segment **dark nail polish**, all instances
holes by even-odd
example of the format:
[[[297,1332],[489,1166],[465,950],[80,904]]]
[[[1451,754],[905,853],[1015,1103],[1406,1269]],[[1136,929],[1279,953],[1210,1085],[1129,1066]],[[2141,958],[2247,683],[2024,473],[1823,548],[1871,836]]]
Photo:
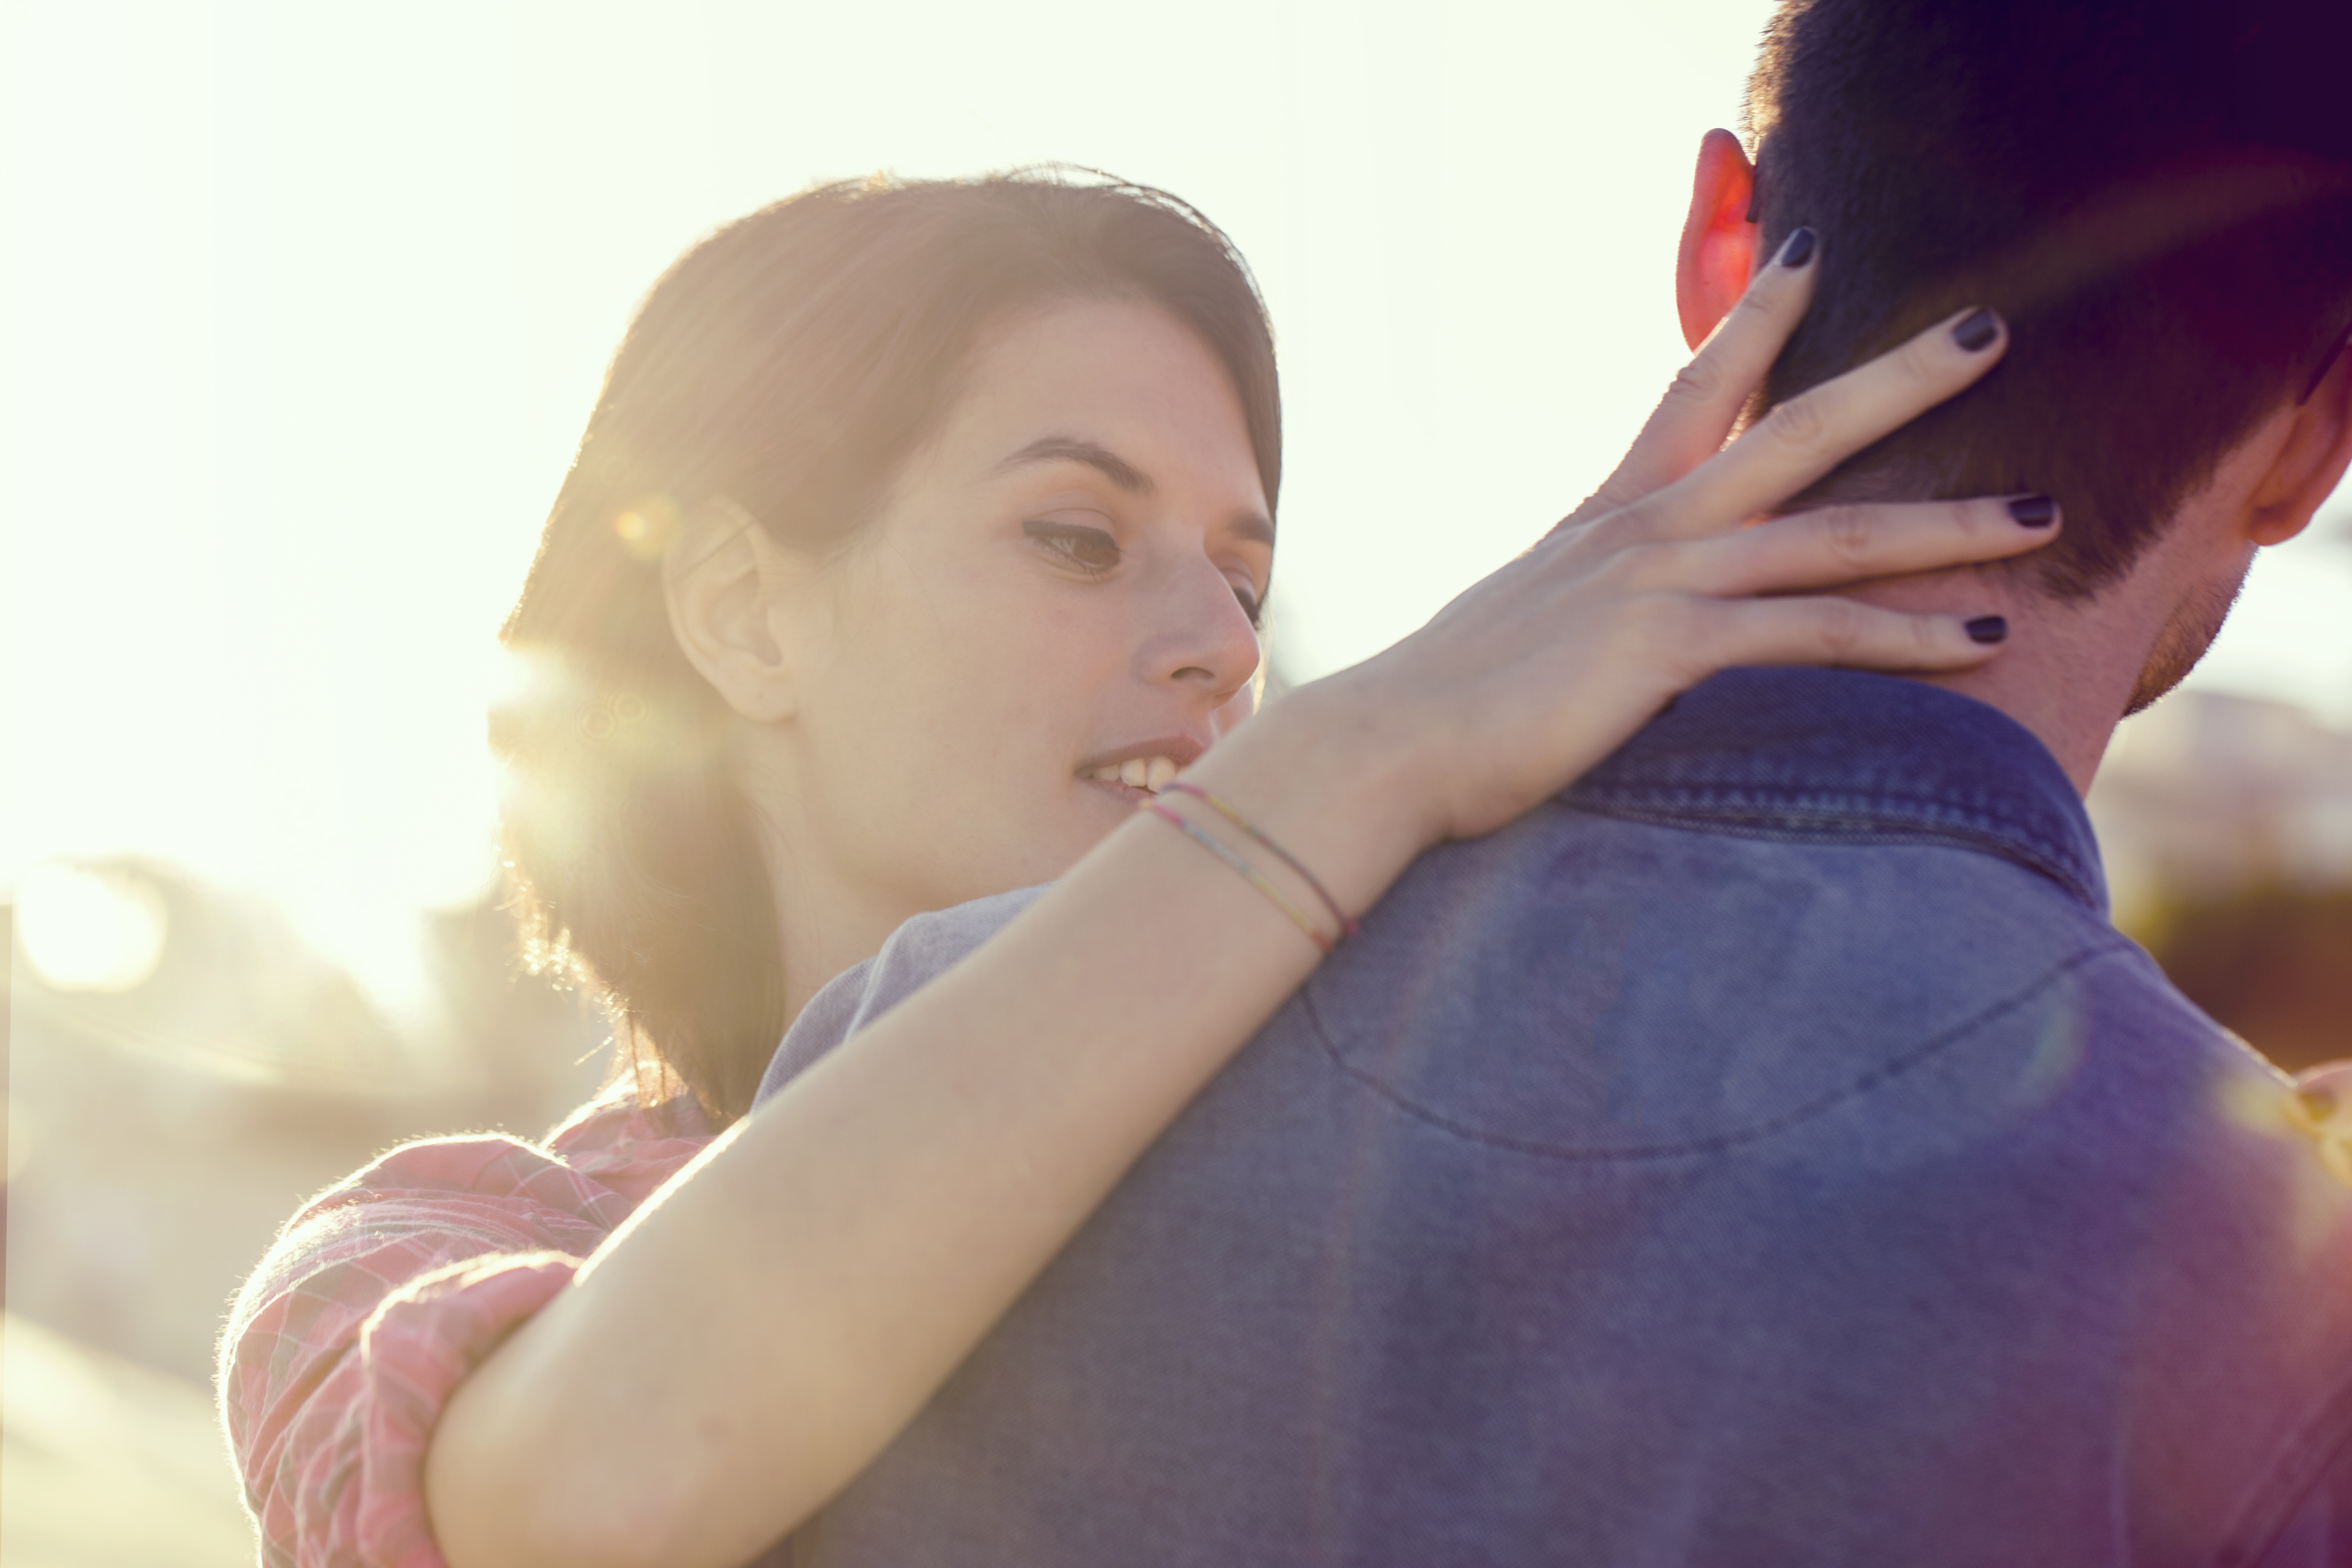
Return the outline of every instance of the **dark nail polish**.
[[[1995,341],[2000,333],[2000,318],[1990,309],[1979,308],[1954,327],[1952,336],[1961,348],[1969,352],[1979,352]]]
[[[1815,246],[1815,233],[1808,227],[1801,226],[1791,232],[1785,242],[1780,257],[1780,265],[1790,270],[1801,269],[1809,264],[1813,256]]]
[[[2024,528],[2038,529],[2047,527],[2053,523],[2057,515],[2056,502],[2046,495],[2033,495],[2014,499],[2008,502],[2008,510],[2014,521]]]
[[[2005,617],[1999,616],[1984,616],[1967,621],[1964,628],[1972,641],[1983,645],[1998,644],[2005,639],[2008,628]]]

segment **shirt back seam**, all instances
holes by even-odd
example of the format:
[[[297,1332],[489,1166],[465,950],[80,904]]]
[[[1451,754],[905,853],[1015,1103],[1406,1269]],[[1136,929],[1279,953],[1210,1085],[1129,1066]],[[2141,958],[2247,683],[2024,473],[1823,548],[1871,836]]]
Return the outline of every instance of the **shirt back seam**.
[[[1348,1061],[1324,1022],[1310,988],[1298,996],[1317,1042],[1337,1069],[1412,1118],[1466,1141],[1563,1163],[1592,1164],[1669,1160],[1709,1155],[1770,1138],[1879,1088],[2026,1004],[2069,974],[2103,958],[2137,952],[2136,946],[2119,936],[2063,960],[2023,987],[1882,1063],[1852,1082],[1747,1127],[1706,1138],[1607,1150],[1574,1149],[1479,1130],[1419,1103],[1393,1086]]]

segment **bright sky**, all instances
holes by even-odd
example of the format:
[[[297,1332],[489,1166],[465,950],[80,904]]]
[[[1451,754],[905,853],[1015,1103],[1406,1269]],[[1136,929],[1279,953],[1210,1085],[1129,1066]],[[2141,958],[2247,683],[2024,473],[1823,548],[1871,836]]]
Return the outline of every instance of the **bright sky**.
[[[1746,0],[1639,5],[1202,0],[1180,7],[1020,0],[991,5],[441,0],[366,8],[294,0],[0,0],[0,885],[54,854],[143,850],[279,900],[383,991],[401,991],[407,911],[469,895],[489,872],[490,786],[479,741],[493,637],[629,310],[667,260],[716,224],[824,176],[963,173],[1055,158],[1171,188],[1217,218],[1253,260],[1277,324],[1289,434],[1277,609],[1286,666],[1313,675],[1385,647],[1534,537],[1603,475],[1681,358],[1669,275],[1693,152],[1705,129],[1732,122],[1766,3]],[[2338,511],[2332,542],[2296,543],[2265,563],[2200,681],[2294,699],[2352,723],[2352,511]]]

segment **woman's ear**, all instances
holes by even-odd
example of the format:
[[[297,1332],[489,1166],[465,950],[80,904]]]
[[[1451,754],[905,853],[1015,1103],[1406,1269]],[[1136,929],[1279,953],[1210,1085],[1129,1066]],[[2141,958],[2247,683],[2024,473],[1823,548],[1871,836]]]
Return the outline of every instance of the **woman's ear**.
[[[1676,298],[1682,328],[1688,346],[1696,351],[1745,291],[1753,268],[1759,227],[1750,217],[1755,195],[1755,171],[1736,136],[1719,128],[1706,132],[1700,147],[1692,195],[1680,244],[1676,272]]]
[[[2352,350],[2340,350],[2307,396],[2286,411],[2291,421],[2286,436],[2249,500],[2244,536],[2252,543],[2266,546],[2281,543],[2300,534],[2336,489],[2352,461]]]
[[[773,541],[746,510],[729,498],[715,497],[694,509],[684,521],[677,543],[663,556],[664,591],[670,626],[685,656],[738,714],[755,722],[771,723],[792,718],[797,708],[784,595],[806,569]]]

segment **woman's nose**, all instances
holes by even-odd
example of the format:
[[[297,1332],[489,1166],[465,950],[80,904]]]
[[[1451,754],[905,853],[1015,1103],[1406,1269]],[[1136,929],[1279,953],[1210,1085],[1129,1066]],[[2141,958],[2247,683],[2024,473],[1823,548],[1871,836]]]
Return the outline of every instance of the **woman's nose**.
[[[1150,679],[1194,687],[1212,710],[1228,700],[1255,673],[1261,654],[1257,634],[1225,573],[1212,562],[1198,557],[1171,568],[1152,613],[1156,623],[1142,649]]]

